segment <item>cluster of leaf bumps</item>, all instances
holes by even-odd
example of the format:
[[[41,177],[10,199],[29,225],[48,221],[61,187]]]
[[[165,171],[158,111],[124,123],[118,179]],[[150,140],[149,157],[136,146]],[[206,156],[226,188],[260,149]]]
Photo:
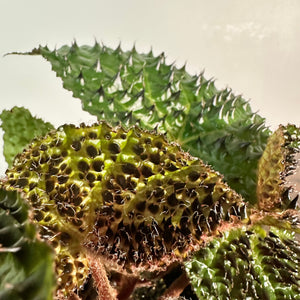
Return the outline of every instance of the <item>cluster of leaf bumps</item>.
[[[53,126],[35,118],[24,108],[15,108],[1,114],[5,145],[4,153],[10,168],[2,182],[3,209],[10,213],[0,215],[0,242],[4,231],[15,237],[13,232],[25,225],[19,221],[4,221],[14,215],[15,208],[9,205],[9,197],[18,191],[30,206],[29,214],[30,222],[24,217],[22,222],[38,224],[39,239],[33,232],[28,240],[24,229],[16,236],[25,239],[37,251],[55,251],[56,293],[64,298],[76,292],[81,298],[92,275],[89,259],[90,253],[102,259],[108,272],[117,272],[146,279],[145,271],[157,274],[175,262],[183,263],[191,284],[180,296],[196,299],[296,299],[300,289],[299,264],[300,245],[295,239],[298,227],[297,197],[292,196],[293,188],[286,179],[297,169],[296,155],[299,150],[299,128],[293,125],[282,126],[273,134],[265,127],[263,118],[252,112],[248,103],[241,96],[235,97],[229,89],[218,91],[213,82],[204,78],[203,74],[191,76],[182,68],[165,64],[165,55],[141,54],[134,49],[125,52],[119,47],[114,50],[98,44],[80,47],[76,43],[51,51],[46,46],[35,49],[28,55],[41,55],[51,63],[53,69],[62,80],[65,88],[73,92],[73,97],[81,99],[83,109],[98,117],[100,123],[89,126],[64,125],[43,137]],[[23,245],[16,238],[7,246],[1,242],[0,255],[4,268],[11,268],[13,274],[24,274],[23,260],[32,254],[23,251]],[[22,300],[22,292],[15,279],[8,278],[0,266],[1,293],[16,293]],[[32,293],[38,292],[41,285],[50,287],[43,290],[43,297],[48,300],[53,293],[52,278],[49,274],[44,283],[42,277],[33,278]],[[154,278],[153,285],[143,294],[143,288],[134,292],[135,297],[145,298],[150,295],[161,296],[165,288],[159,288],[161,281]],[[53,266],[49,261],[42,266],[49,272]],[[26,212],[21,203],[17,202],[17,211]],[[33,269],[30,274],[36,276],[39,269]],[[40,266],[37,254],[34,262]]]

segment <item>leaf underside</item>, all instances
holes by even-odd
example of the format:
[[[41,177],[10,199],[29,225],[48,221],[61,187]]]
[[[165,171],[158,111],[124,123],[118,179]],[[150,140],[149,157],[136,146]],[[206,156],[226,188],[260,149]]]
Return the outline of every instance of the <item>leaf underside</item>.
[[[265,146],[269,133],[264,124],[264,119],[252,111],[248,103],[240,96],[235,96],[230,89],[217,90],[212,80],[206,80],[202,74],[193,76],[187,73],[184,67],[180,68],[166,64],[164,53],[154,57],[152,51],[146,54],[139,54],[134,47],[131,51],[123,51],[119,46],[116,50],[97,44],[93,46],[78,46],[75,42],[71,47],[65,46],[53,51],[41,46],[26,54],[41,55],[51,63],[53,69],[62,80],[65,89],[72,91],[74,97],[81,99],[83,109],[96,116],[100,120],[106,120],[113,125],[120,123],[125,127],[136,123],[145,129],[156,129],[160,132],[167,134],[169,140],[178,141],[186,151],[210,164],[224,175],[230,186],[243,195],[251,203],[256,203],[256,172],[258,160]]]

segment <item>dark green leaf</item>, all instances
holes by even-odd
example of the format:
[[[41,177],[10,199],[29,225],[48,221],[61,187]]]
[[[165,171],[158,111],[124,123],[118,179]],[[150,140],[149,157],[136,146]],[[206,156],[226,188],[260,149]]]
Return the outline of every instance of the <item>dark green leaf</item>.
[[[27,208],[20,196],[17,192],[7,191],[0,189],[0,299],[23,300],[25,299],[44,300],[52,299],[55,281],[53,266],[53,254],[50,248],[44,243],[37,240],[35,228],[27,219]]]
[[[199,299],[269,299],[273,300],[278,299],[297,299],[300,291],[300,279],[299,275],[300,267],[299,263],[300,255],[300,245],[292,233],[272,227],[267,231],[258,226],[249,231],[243,229],[233,230],[225,234],[222,238],[216,239],[207,246],[199,251],[190,262],[186,262],[186,268],[190,276],[192,285]]]

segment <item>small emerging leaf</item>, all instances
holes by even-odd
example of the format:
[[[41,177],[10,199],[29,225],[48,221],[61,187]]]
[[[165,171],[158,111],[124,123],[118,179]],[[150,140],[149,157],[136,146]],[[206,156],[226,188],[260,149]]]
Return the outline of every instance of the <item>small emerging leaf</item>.
[[[294,188],[295,182],[297,180],[296,176],[299,176],[299,159],[296,157],[300,151],[300,128],[290,124],[286,126],[280,126],[270,137],[265,150],[259,162],[257,193],[259,208],[266,211],[270,211],[286,209],[295,209],[299,195],[297,195],[300,191]],[[297,169],[298,174],[295,173]]]

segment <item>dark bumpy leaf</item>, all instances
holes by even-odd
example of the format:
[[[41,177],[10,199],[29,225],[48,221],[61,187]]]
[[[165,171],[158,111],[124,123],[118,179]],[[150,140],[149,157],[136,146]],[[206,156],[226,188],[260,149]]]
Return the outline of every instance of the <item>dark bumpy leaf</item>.
[[[257,194],[259,200],[258,204],[260,209],[267,211],[270,211],[286,209],[292,209],[296,207],[300,191],[297,185],[297,180],[299,181],[300,172],[296,169],[299,168],[300,136],[300,128],[290,124],[286,126],[280,126],[270,137],[268,141],[267,146],[259,162]]]
[[[271,227],[268,232],[259,227],[255,227],[248,231],[243,229],[233,230],[225,234],[222,238],[214,240],[206,247],[200,250],[190,262],[186,263],[186,268],[190,276],[192,285],[199,299],[219,299],[223,300],[236,299],[268,299],[272,300],[281,299],[299,299],[300,287],[300,278],[299,274],[300,270],[300,244],[295,239],[294,235],[286,231],[276,229]]]
[[[22,189],[33,209],[34,220],[41,226],[40,235],[51,243],[57,252],[56,261],[59,287],[61,291],[67,295],[83,286],[90,272],[88,259],[84,253],[96,253],[107,261],[110,269],[137,275],[142,271],[161,271],[171,262],[184,260],[190,252],[198,249],[206,239],[222,232],[224,227],[228,227],[247,217],[245,204],[240,196],[222,181],[222,176],[203,163],[200,159],[194,158],[184,151],[175,143],[168,143],[163,135],[141,130],[134,127],[127,131],[120,127],[112,128],[106,122],[89,126],[65,125],[41,139],[33,141],[27,149],[15,159],[13,167],[7,171],[8,185],[12,189]]]
[[[178,141],[182,147],[193,155],[201,158],[223,174],[229,185],[243,195],[246,199],[252,203],[256,202],[256,176],[257,162],[263,151],[269,133],[264,124],[264,119],[252,112],[249,105],[242,97],[233,95],[230,89],[218,91],[213,82],[204,78],[202,74],[198,76],[191,76],[186,72],[184,67],[180,69],[165,63],[165,55],[154,56],[152,52],[145,54],[138,53],[134,47],[131,51],[123,52],[120,47],[114,50],[96,43],[93,47],[87,46],[78,47],[75,42],[71,47],[65,45],[59,49],[51,51],[46,47],[40,47],[28,54],[41,55],[50,62],[57,75],[62,78],[64,87],[73,92],[73,96],[81,99],[83,109],[97,116],[99,120],[105,119],[114,124],[121,122],[124,126],[138,123],[143,129],[152,129],[156,128],[163,133],[167,133],[169,139]]]
[[[24,203],[17,192],[7,191],[0,189],[0,299],[25,300],[23,299],[33,300],[52,299],[54,287],[53,256],[49,247],[36,239],[35,227],[27,221],[27,209],[24,205]]]
[[[4,110],[0,115],[0,119],[3,121],[1,126],[4,131],[4,137],[3,135],[4,143],[4,155],[7,162],[10,167],[14,157],[24,149],[29,143],[33,138],[38,137],[44,135],[51,129],[53,129],[53,127],[50,123],[46,123],[41,119],[36,118],[32,116],[30,112],[26,109],[22,107],[15,107],[10,110]]]

